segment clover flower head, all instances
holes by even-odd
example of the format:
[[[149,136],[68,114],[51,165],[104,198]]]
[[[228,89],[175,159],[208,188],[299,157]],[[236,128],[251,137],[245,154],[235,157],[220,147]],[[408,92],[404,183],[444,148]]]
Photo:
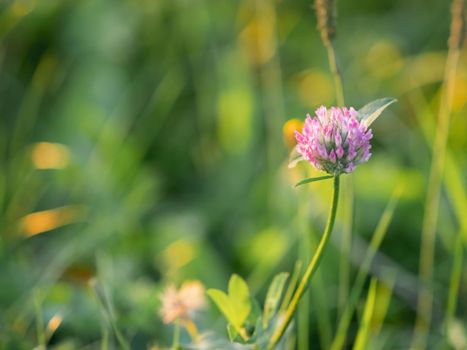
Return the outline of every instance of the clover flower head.
[[[328,109],[322,105],[316,110],[313,118],[308,114],[301,133],[296,130],[295,135],[297,142],[296,150],[303,158],[308,161],[316,168],[333,175],[338,175],[342,173],[351,173],[360,164],[368,161],[371,156],[370,149],[371,149],[370,140],[372,137],[372,130],[368,128],[367,124],[357,118],[357,111],[352,107],[348,108],[344,107],[332,107]]]
[[[198,311],[204,308],[206,303],[204,286],[198,281],[187,281],[182,284],[181,288],[178,291],[175,286],[171,285],[162,293],[160,297],[162,305],[160,312],[163,322],[167,324],[172,323],[178,319],[188,319],[192,317],[194,312]]]

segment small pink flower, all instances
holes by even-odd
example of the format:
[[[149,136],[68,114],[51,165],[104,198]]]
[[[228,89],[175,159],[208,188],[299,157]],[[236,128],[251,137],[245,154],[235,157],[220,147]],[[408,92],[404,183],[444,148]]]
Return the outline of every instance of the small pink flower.
[[[370,150],[371,146],[369,142],[372,137],[372,132],[363,121],[357,120],[357,112],[353,107],[347,108],[332,107],[328,109],[322,105],[316,110],[313,118],[308,114],[301,132],[295,131],[297,143],[296,150],[306,160],[318,169],[323,170],[332,175],[336,175],[353,172],[356,166],[369,160],[371,156]]]
[[[163,322],[167,324],[175,321],[178,319],[187,319],[191,318],[194,312],[203,309],[206,303],[204,286],[198,281],[187,281],[182,284],[181,288],[177,290],[174,285],[169,286],[161,295],[160,297],[162,304],[160,312]]]

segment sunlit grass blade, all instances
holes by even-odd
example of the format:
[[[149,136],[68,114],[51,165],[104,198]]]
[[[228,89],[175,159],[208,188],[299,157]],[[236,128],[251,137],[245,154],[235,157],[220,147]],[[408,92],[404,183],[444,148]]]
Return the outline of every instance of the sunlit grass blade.
[[[452,151],[447,146],[445,157],[445,169],[443,181],[446,193],[451,203],[460,225],[461,229],[461,234],[463,238],[464,244],[467,248],[467,217],[465,214],[467,211],[467,194],[462,178],[463,172],[459,163],[459,159],[454,158]],[[418,106],[424,111],[418,115],[417,114],[419,124],[427,145],[430,145],[432,139],[435,132],[435,117],[428,102],[423,94],[419,91],[415,89],[409,96],[414,108]]]
[[[343,348],[346,338],[349,325],[354,311],[363,288],[365,280],[374,257],[385,236],[397,205],[401,192],[400,188],[397,188],[394,193],[391,199],[387,205],[379,221],[362,264],[359,269],[357,276],[351,291],[349,301],[340,319],[335,337],[331,346],[330,350],[339,350]]]
[[[462,276],[463,263],[464,259],[464,255],[462,243],[462,238],[460,234],[459,234],[456,240],[454,250],[453,263],[450,280],[448,297],[446,309],[445,322],[445,329],[446,331],[454,319],[459,295],[459,289],[460,283]]]
[[[377,287],[377,278],[372,278],[370,285],[363,315],[353,348],[353,350],[363,350],[367,349],[367,345],[369,337],[371,321],[372,319],[375,306]]]
[[[294,266],[294,269],[290,279],[280,307],[278,312],[284,312],[289,304],[296,286],[299,278],[300,276],[300,272],[302,267],[302,263],[301,261],[297,261]]]
[[[375,307],[372,319],[371,326],[371,336],[374,338],[378,338],[381,330],[383,326],[384,320],[388,311],[392,296],[395,283],[396,273],[393,271],[389,271],[385,274],[389,275],[385,282],[378,283],[376,294]]]
[[[432,289],[434,269],[434,261],[435,241],[441,194],[441,186],[443,178],[451,112],[455,88],[456,77],[462,42],[462,30],[464,22],[464,0],[453,0],[451,5],[452,19],[450,35],[448,43],[449,48],[446,61],[438,115],[438,122],[433,146],[431,167],[429,176],[422,228],[419,268],[420,279],[427,288],[420,289],[417,308],[417,315],[412,343],[412,348],[424,350],[427,346],[428,333],[432,321],[433,303],[433,293]]]
[[[335,176],[331,175],[327,175],[325,176],[315,177],[311,178],[307,178],[302,180],[298,182],[295,186],[296,187],[313,182],[329,179],[333,178]]]

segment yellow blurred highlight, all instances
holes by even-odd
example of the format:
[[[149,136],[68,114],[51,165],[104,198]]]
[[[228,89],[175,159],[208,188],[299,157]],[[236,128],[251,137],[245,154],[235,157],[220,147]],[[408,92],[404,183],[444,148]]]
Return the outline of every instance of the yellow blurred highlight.
[[[393,76],[400,71],[404,63],[404,61],[398,48],[395,44],[387,40],[382,40],[377,42],[370,48],[366,58],[366,65],[370,74],[379,79],[384,79]]]
[[[229,89],[221,93],[218,102],[219,123],[218,128],[219,137],[222,145],[229,151],[233,153],[240,153],[248,147],[251,137],[251,120],[253,99],[250,92],[247,87]]]
[[[181,239],[172,243],[163,251],[162,255],[164,263],[168,267],[169,272],[173,272],[177,270],[186,265],[194,259],[195,255],[195,249],[193,245],[186,240]]]
[[[467,333],[461,321],[456,319],[452,321],[447,325],[447,334],[450,345],[456,350],[465,350],[467,347]]]
[[[422,86],[427,84],[441,82],[444,76],[444,71],[446,60],[446,54],[443,52],[440,53],[434,52],[419,55],[414,58],[405,66],[404,73],[400,81],[402,90],[408,90]]]
[[[457,76],[455,82],[455,86],[453,95],[452,106],[453,111],[456,112],[460,111],[463,108],[467,101],[467,78],[465,77],[461,77]]]
[[[47,327],[47,338],[50,339],[50,338],[55,332],[61,324],[63,319],[60,315],[56,314],[49,320]]]
[[[303,121],[302,121],[298,119],[294,118],[289,120],[284,124],[283,129],[283,136],[285,144],[290,148],[292,148],[296,145],[295,132],[296,131],[301,131],[303,127]]]
[[[70,153],[67,147],[61,144],[55,143],[41,142],[34,145],[33,147],[31,156],[34,167],[38,169],[61,169],[65,167],[69,164]]]
[[[297,83],[299,97],[305,106],[314,108],[320,105],[328,105],[332,103],[334,95],[334,91],[333,84],[328,75],[319,70],[312,70],[310,71],[305,71],[299,75]]]
[[[250,264],[255,265],[257,264],[265,266],[271,266],[278,258],[282,256],[289,245],[287,238],[279,228],[271,227],[256,233],[248,243],[249,254],[247,259]]]
[[[23,233],[27,236],[32,236],[55,229],[59,227],[63,226],[83,220],[85,216],[86,211],[84,206],[76,205],[72,206],[67,206],[59,208],[32,213],[25,216],[21,221]]]
[[[14,16],[18,17],[22,17],[28,15],[33,9],[35,5],[35,1],[27,0],[16,0],[11,6],[11,11]]]
[[[270,60],[275,53],[275,39],[274,35],[275,17],[273,9],[269,6],[263,6],[260,14],[250,21],[240,35],[240,42],[249,59],[252,64],[263,64]]]

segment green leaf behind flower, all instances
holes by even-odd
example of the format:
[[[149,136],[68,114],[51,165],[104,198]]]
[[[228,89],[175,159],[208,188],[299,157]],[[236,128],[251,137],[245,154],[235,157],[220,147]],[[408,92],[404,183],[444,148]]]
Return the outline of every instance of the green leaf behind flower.
[[[397,101],[396,99],[392,98],[382,98],[373,101],[367,104],[358,111],[357,119],[363,122],[368,127],[375,121],[388,106]]]

